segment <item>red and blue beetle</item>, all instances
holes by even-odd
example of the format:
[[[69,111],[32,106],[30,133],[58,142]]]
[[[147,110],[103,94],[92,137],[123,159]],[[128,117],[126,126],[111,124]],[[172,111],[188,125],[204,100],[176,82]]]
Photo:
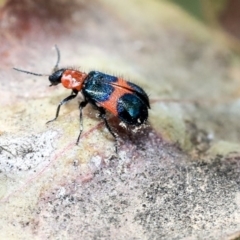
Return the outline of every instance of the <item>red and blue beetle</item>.
[[[83,130],[83,120],[82,111],[85,106],[89,103],[95,106],[99,112],[99,116],[104,122],[106,127],[114,138],[116,143],[115,147],[117,153],[117,137],[110,127],[106,118],[106,110],[108,111],[128,125],[138,126],[146,122],[148,118],[148,109],[150,109],[150,105],[148,96],[142,88],[121,78],[113,76],[97,71],[90,71],[88,74],[71,68],[63,68],[59,69],[58,66],[60,59],[60,52],[56,45],[57,56],[58,54],[57,62],[51,75],[39,74],[15,68],[14,69],[21,72],[38,76],[49,76],[50,86],[61,84],[66,88],[72,90],[71,94],[60,102],[57,108],[55,118],[47,122],[48,123],[54,121],[58,118],[61,106],[66,103],[75,98],[81,90],[84,100],[79,104],[80,116],[80,130],[76,144],[78,144]]]

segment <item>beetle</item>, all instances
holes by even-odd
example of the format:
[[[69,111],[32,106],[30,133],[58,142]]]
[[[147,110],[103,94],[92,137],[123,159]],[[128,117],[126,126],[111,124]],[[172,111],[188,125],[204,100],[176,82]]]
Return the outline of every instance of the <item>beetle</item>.
[[[58,118],[61,106],[72,100],[81,92],[83,96],[83,101],[79,103],[80,117],[80,131],[76,143],[77,144],[79,143],[80,137],[83,130],[83,116],[82,112],[84,107],[89,103],[95,106],[99,112],[99,117],[103,120],[106,127],[115,140],[115,149],[117,154],[117,135],[112,130],[106,118],[106,110],[128,125],[139,126],[145,123],[148,118],[148,109],[150,109],[150,105],[148,96],[144,90],[137,85],[122,78],[110,75],[97,71],[91,71],[87,73],[71,68],[58,68],[60,60],[60,52],[57,46],[55,46],[57,53],[57,62],[51,75],[44,74],[40,74],[23,70],[17,68],[13,68],[14,70],[28,74],[31,74],[37,76],[49,76],[50,86],[54,86],[61,83],[65,88],[72,90],[71,94],[60,102],[56,111],[55,118],[47,122],[47,124],[54,121]]]

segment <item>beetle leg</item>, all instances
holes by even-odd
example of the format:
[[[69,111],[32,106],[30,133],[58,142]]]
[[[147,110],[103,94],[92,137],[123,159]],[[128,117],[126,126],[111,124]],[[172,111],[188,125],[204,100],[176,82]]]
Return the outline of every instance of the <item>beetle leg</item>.
[[[70,95],[64,99],[60,102],[57,108],[56,115],[54,119],[50,120],[47,122],[45,123],[47,124],[54,121],[58,118],[61,106],[65,104],[70,101],[76,97],[78,92],[76,92],[72,91],[71,95]]]
[[[110,126],[106,118],[106,113],[104,109],[100,107],[101,108],[98,108],[100,114],[99,116],[104,122],[106,127],[111,134],[115,140],[115,151],[117,155],[118,152],[118,145],[117,136],[113,131]]]
[[[83,120],[82,111],[84,107],[88,104],[88,101],[86,100],[84,101],[83,101],[79,104],[80,116],[80,130],[76,143],[76,145],[78,145],[82,131],[83,131]]]

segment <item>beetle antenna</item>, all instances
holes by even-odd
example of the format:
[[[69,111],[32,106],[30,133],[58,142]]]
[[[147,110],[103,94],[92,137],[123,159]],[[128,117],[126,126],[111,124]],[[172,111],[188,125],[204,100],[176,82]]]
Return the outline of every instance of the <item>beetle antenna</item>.
[[[17,71],[22,72],[28,74],[34,75],[37,76],[48,76],[50,75],[44,74],[35,73],[24,70],[19,69],[14,67],[13,69]]]
[[[49,76],[49,74],[41,74],[28,71],[20,69],[14,67],[13,69],[17,71],[22,72],[24,73],[33,75],[38,76]],[[55,47],[57,54],[57,61],[53,69],[53,73],[54,72],[58,70],[58,66],[60,61],[60,53],[59,49],[57,45],[55,45]]]
[[[57,54],[57,61],[53,69],[54,72],[58,70],[58,66],[60,61],[60,52],[58,47],[55,43],[55,47]]]

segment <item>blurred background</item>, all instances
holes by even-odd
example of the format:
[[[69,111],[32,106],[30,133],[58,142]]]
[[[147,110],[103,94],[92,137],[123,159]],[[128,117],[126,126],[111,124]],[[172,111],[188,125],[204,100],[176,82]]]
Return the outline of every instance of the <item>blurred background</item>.
[[[240,2],[237,0],[198,0],[194,1],[188,0],[170,0],[181,7],[197,19],[207,25],[213,28],[213,29],[217,29],[227,35],[229,43],[234,49],[239,51],[240,25],[240,10],[239,12]]]

